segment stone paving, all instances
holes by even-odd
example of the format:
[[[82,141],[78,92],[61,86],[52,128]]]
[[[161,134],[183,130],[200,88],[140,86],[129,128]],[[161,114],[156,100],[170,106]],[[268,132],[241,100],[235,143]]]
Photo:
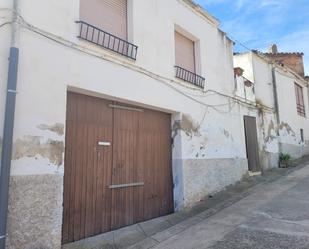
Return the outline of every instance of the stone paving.
[[[63,246],[63,249],[103,249],[107,248],[116,249],[124,248],[139,249],[157,248],[164,249],[197,249],[202,248],[221,249],[226,248],[245,249],[262,249],[266,248],[283,249],[293,248],[300,249],[309,249],[309,158],[307,157],[294,163],[294,167],[286,169],[276,169],[266,172],[261,176],[249,177],[240,182],[213,196],[207,198],[194,207],[168,216],[158,218],[101,235]]]

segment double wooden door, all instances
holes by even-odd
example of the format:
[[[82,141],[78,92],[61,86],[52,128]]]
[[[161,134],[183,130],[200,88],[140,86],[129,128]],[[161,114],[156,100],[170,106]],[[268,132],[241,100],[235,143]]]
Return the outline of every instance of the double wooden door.
[[[165,113],[127,105],[102,99],[69,92],[67,104],[66,142],[65,159],[63,217],[62,242],[67,243],[156,217],[168,214],[173,212],[173,199],[171,157],[171,134],[170,115]]]

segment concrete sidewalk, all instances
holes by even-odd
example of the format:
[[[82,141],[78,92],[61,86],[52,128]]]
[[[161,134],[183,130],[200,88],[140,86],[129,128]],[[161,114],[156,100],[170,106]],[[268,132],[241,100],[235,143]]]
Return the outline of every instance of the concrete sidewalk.
[[[188,210],[145,222],[63,246],[64,249],[89,248],[164,248],[178,249],[183,248],[258,248],[304,248],[309,249],[309,164],[309,157],[296,162],[297,167],[285,169],[277,169],[266,172],[263,176],[250,177],[232,187],[202,201],[196,206]]]

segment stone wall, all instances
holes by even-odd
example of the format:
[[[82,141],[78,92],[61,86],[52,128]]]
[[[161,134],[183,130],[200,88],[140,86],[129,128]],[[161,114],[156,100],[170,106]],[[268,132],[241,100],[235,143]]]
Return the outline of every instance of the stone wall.
[[[10,194],[9,199],[8,222],[7,232],[8,236],[6,245],[6,249],[61,249],[61,243],[62,209],[63,181],[63,176],[59,174],[52,175],[12,176],[10,180]]]
[[[280,64],[280,65],[285,66],[291,69],[297,73],[302,76],[304,76],[304,72],[303,55],[302,53],[278,53],[274,54],[269,53],[265,54],[273,61]]]
[[[184,160],[184,186],[185,206],[189,206],[199,201],[203,198],[210,194],[213,194],[224,189],[226,187],[230,185],[234,184],[242,179],[248,172],[248,166],[247,159],[239,158],[230,158],[228,159],[192,159]]]

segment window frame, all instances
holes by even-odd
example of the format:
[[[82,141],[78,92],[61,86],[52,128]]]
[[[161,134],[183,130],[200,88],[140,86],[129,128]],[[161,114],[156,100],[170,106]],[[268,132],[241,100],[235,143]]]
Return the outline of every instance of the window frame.
[[[190,73],[198,74],[197,54],[197,45],[196,40],[191,37],[187,35],[183,32],[177,28],[175,28],[174,31],[174,37],[175,55],[175,66],[180,67],[186,70],[192,72]],[[184,65],[178,65],[177,60],[178,55],[177,54],[177,40],[176,38],[177,34],[182,37],[192,42],[193,46],[192,54],[193,56],[193,64],[194,70],[192,70],[183,66]]]
[[[295,81],[294,83],[295,93],[296,101],[296,105],[297,113],[299,116],[306,117],[305,103],[304,98],[303,87],[297,83]]]
[[[93,26],[122,40],[124,40],[130,42],[129,36],[130,38],[132,35],[128,33],[131,31],[129,25],[130,25],[132,20],[130,12],[132,11],[132,4],[130,0],[124,0],[126,5],[125,26],[121,27],[125,29],[125,35],[123,36],[119,34],[115,31],[118,29],[111,28],[113,29],[108,29],[105,25],[112,27],[109,22],[103,22],[97,23],[96,21],[94,22],[90,20],[92,17],[89,18],[89,12],[85,12],[85,9],[84,11],[82,6],[92,4],[86,0],[80,0],[79,3],[79,20],[89,24]],[[109,19],[105,19],[105,21],[107,20],[111,20]],[[106,3],[104,3],[108,5],[110,4]],[[113,0],[111,1],[115,1],[117,0]]]

